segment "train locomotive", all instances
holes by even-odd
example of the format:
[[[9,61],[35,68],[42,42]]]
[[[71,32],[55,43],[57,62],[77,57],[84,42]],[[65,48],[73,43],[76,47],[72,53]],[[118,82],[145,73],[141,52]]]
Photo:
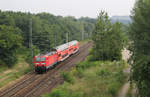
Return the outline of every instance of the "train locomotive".
[[[49,68],[53,67],[59,62],[63,61],[71,55],[77,52],[78,52],[79,48],[79,42],[76,40],[69,42],[61,45],[54,48],[53,49],[53,50],[44,54],[41,54],[34,57],[34,62],[35,72],[36,72],[38,73],[47,71]]]

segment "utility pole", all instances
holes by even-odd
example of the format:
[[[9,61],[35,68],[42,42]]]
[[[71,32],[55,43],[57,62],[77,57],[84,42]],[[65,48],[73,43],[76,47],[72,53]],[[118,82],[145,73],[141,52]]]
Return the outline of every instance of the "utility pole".
[[[57,45],[57,40],[56,33],[55,31],[54,36],[55,40],[54,38],[55,44],[55,48]]]
[[[69,39],[69,33],[67,31],[66,36],[66,43],[68,43]]]
[[[82,40],[84,40],[84,31],[82,31]]]
[[[30,18],[29,25],[29,45],[31,56],[31,68],[33,64],[33,55],[32,42],[32,18]]]
[[[83,36],[81,37],[83,41],[84,39],[84,26],[82,24],[82,31],[81,29],[82,33],[80,34]]]

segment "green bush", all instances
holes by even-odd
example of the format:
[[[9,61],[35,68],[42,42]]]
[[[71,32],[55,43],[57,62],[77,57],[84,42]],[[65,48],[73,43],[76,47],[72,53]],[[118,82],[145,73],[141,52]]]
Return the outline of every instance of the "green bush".
[[[68,93],[65,91],[58,89],[54,90],[49,96],[44,96],[47,97],[68,97]]]
[[[71,73],[67,72],[62,72],[61,74],[64,80],[65,81],[69,83],[73,84],[75,80],[74,79],[73,75]]]
[[[95,66],[100,65],[95,61],[96,62],[89,61],[89,56],[86,60],[77,64],[76,67],[77,70],[82,69],[83,69],[83,70],[92,66]]]
[[[119,90],[120,86],[120,84],[116,82],[114,83],[115,82],[111,83],[108,87],[108,92],[114,97],[118,96],[117,95],[117,91]]]
[[[124,75],[122,70],[119,71],[115,74],[117,82],[123,83],[124,81],[125,75]]]
[[[76,93],[65,89],[56,89],[54,90],[49,94],[44,95],[43,97],[83,97],[83,93],[81,92]]]
[[[77,71],[77,75],[80,79],[81,78],[84,76],[83,73],[83,69],[78,69]]]

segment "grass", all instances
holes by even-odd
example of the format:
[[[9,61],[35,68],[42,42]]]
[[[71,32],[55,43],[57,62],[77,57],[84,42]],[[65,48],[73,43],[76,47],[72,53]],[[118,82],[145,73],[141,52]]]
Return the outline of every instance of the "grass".
[[[17,79],[23,75],[29,72],[30,70],[30,66],[26,63],[23,55],[19,55],[18,58],[18,63],[14,66],[11,68],[6,67],[8,66],[0,66],[0,88],[1,88],[11,82]]]
[[[79,46],[83,45],[85,43],[91,41],[88,39],[80,41],[79,42]]]
[[[43,95],[43,97],[116,97],[118,91],[123,84],[126,78],[123,72],[124,68],[126,68],[126,64],[124,61],[114,62],[106,62],[98,61],[92,62],[88,61],[88,57],[84,62],[79,63],[70,73],[74,79],[74,83],[73,84],[67,81],[65,81],[63,85],[58,86],[57,88],[52,90],[51,93],[46,93],[48,94]]]

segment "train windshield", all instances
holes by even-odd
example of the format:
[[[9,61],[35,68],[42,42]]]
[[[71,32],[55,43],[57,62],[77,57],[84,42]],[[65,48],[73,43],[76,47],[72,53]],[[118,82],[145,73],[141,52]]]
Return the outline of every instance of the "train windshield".
[[[45,61],[45,58],[40,57],[42,58],[40,58],[39,56],[37,59],[36,57],[36,62],[40,62],[43,61],[41,62]]]

